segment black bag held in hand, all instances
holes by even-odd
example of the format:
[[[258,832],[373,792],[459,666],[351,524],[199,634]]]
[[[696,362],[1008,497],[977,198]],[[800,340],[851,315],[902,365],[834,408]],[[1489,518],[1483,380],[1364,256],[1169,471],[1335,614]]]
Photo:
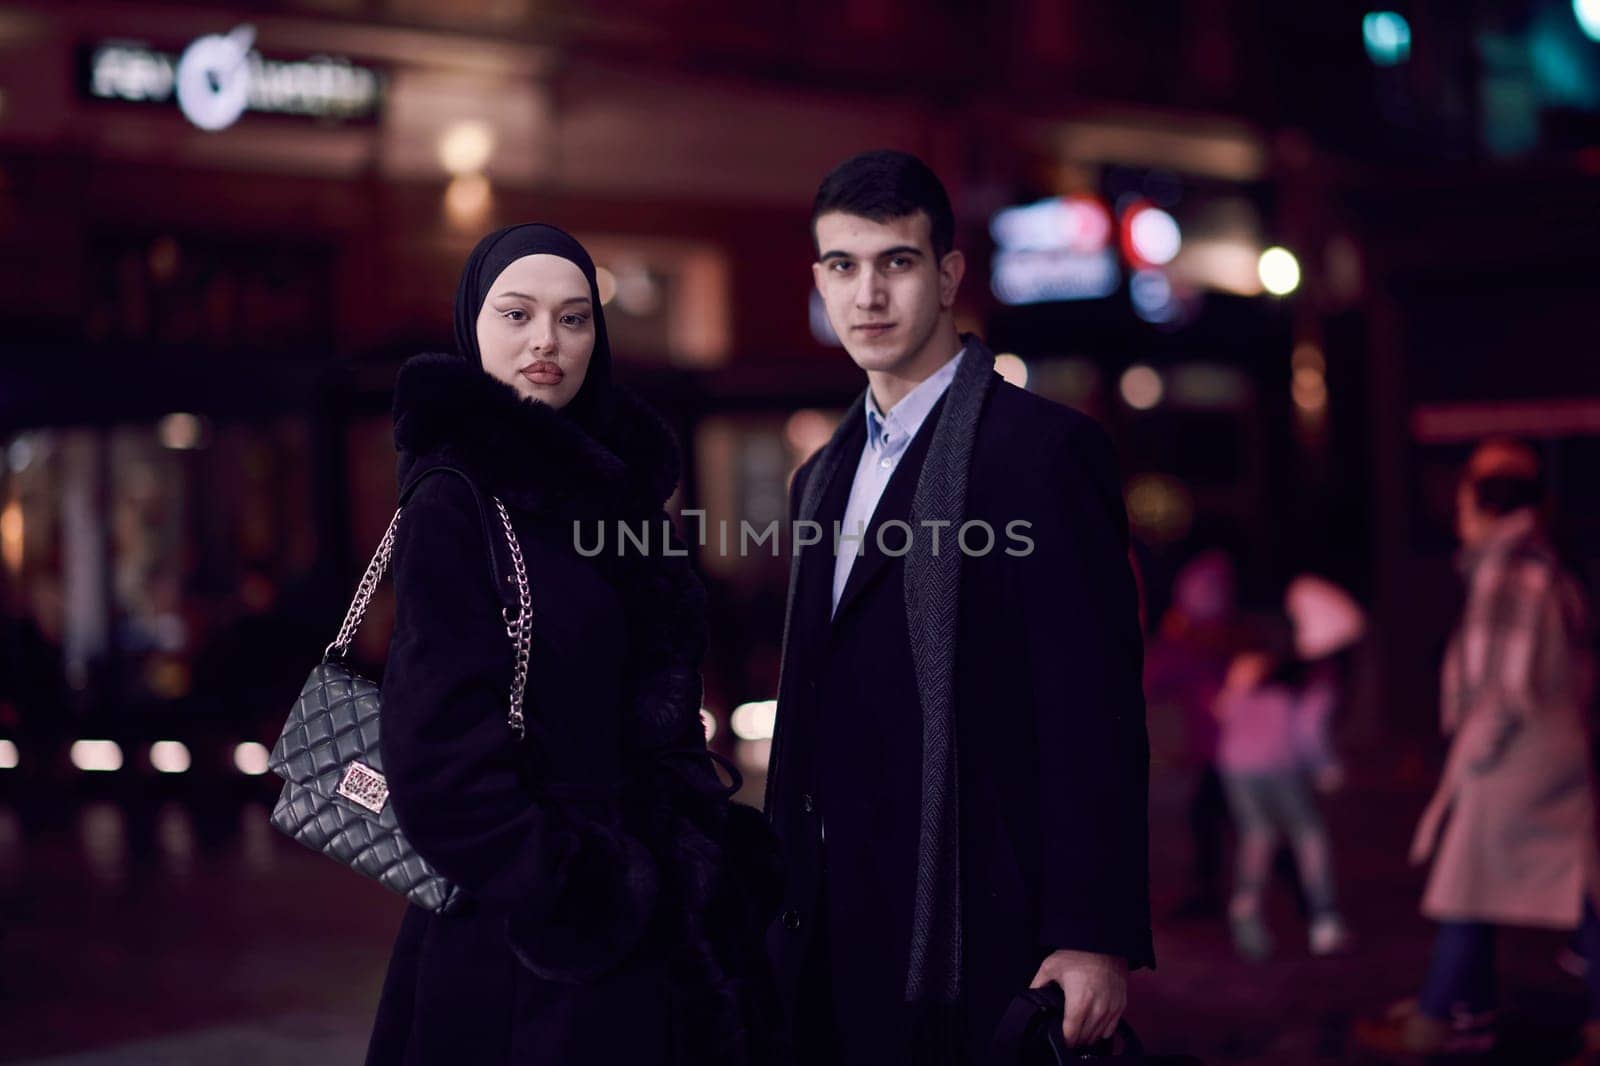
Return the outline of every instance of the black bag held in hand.
[[[272,752],[268,766],[286,781],[270,819],[273,826],[304,844],[405,896],[410,902],[434,912],[449,913],[461,905],[464,894],[417,854],[400,830],[385,782],[380,744],[380,687],[353,671],[343,660],[391,559],[396,529],[405,505],[402,501],[361,581],[340,632],[306,682]],[[499,515],[515,574],[519,611],[501,610],[515,655],[507,723],[518,740],[524,733],[522,706],[528,671],[531,635],[531,599],[523,557],[508,514],[499,499],[491,498]],[[490,539],[491,573],[499,573]],[[438,467],[468,479],[458,469]]]
[[[1187,1055],[1146,1055],[1141,1042],[1127,1020],[1119,1021],[1115,1037],[1082,1047],[1068,1047],[1063,1036],[1064,995],[1058,984],[1051,983],[1043,987],[1024,991],[1011,1001],[996,1031],[989,1055],[989,1066],[1070,1066],[1077,1063],[1115,1062],[1153,1066],[1200,1066],[1199,1060]],[[1123,1045],[1120,1054],[1114,1049],[1118,1040]]]

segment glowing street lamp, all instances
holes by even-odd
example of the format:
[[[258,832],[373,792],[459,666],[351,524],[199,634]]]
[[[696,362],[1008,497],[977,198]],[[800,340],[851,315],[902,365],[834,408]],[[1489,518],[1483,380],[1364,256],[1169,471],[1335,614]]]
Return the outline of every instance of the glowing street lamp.
[[[1301,280],[1300,266],[1295,256],[1283,247],[1270,247],[1262,253],[1258,262],[1258,273],[1263,287],[1273,295],[1285,296],[1297,290]]]

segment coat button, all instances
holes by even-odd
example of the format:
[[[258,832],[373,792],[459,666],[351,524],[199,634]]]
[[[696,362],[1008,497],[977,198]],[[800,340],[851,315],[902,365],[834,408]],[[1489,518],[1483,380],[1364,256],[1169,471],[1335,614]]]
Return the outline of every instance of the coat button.
[[[815,806],[813,798],[809,793],[801,795],[801,806],[803,811],[808,814],[813,813]]]
[[[782,917],[782,923],[785,929],[791,932],[797,931],[801,925],[801,916],[798,911],[792,909],[785,912]]]

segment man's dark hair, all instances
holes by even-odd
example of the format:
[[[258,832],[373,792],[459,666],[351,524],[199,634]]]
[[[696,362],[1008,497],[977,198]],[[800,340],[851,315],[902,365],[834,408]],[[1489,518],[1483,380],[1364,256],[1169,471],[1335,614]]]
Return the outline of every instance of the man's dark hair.
[[[1543,491],[1541,483],[1535,478],[1518,475],[1494,475],[1481,478],[1474,482],[1472,487],[1475,505],[1480,511],[1495,517],[1501,517],[1519,510],[1538,507],[1543,502]]]
[[[824,214],[838,212],[862,217],[881,223],[923,212],[930,220],[932,251],[939,260],[953,248],[954,226],[953,212],[944,186],[930,168],[914,155],[894,150],[875,150],[858,154],[837,165],[822,181],[815,196],[811,216],[814,249],[820,256],[821,248],[816,246],[816,220]]]

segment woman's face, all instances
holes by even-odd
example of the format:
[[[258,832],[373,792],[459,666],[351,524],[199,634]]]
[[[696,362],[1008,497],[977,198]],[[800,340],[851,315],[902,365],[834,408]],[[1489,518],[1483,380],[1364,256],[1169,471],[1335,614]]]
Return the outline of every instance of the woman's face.
[[[572,261],[552,254],[534,254],[513,261],[497,277],[479,312],[476,329],[483,368],[493,377],[512,386],[523,398],[537,400],[559,409],[567,405],[582,386],[595,344],[594,310],[587,279]]]

